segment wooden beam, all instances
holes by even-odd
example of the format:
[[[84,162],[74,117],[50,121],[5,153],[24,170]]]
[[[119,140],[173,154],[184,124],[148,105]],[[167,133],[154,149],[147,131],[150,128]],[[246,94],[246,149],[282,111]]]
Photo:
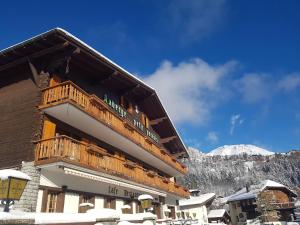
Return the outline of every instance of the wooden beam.
[[[155,95],[155,93],[151,93],[151,94],[145,97],[138,100],[137,99],[137,103],[141,103],[144,102],[150,98]]]
[[[115,70],[119,73],[121,74],[125,74],[129,75],[127,74],[129,73],[123,70],[119,67],[119,68],[114,65],[113,64],[113,63],[103,57],[104,56],[99,55],[95,52],[90,49],[86,46],[82,46],[82,45],[83,44],[79,43],[81,46],[80,48],[83,53],[86,54],[91,57],[98,62],[99,62],[104,65],[113,70]],[[135,79],[130,76],[129,76],[126,77],[138,83],[142,83],[141,82]],[[63,40],[68,41],[68,39],[64,37],[61,37]],[[150,87],[146,86],[144,87],[149,90],[149,89],[153,90]],[[74,43],[73,46],[78,46],[78,44],[78,43]]]
[[[180,157],[185,154],[187,153],[184,152],[178,152],[170,155],[172,155],[172,156],[176,158]]]
[[[39,85],[39,78],[38,73],[36,67],[32,64],[30,60],[28,59],[29,66],[34,79],[34,81],[37,86]]]
[[[51,53],[51,52],[59,50],[68,46],[70,44],[67,42],[62,43],[64,44],[59,44],[49,48],[42,50],[38,52],[36,52],[28,56],[21,58],[9,63],[2,66],[0,66],[0,72],[5,70],[9,68],[28,61],[28,58],[31,59],[43,56],[44,55]]]
[[[100,80],[101,85],[102,84],[109,80],[111,80],[113,76],[117,75],[118,73],[119,72],[115,70],[106,77]]]
[[[140,84],[136,84],[138,85],[133,86],[129,88],[128,88],[120,93],[120,95],[125,96],[129,94],[131,92],[135,90],[135,89],[140,87]]]
[[[166,138],[160,139],[161,144],[164,144],[169,142],[177,138],[177,136],[175,135],[173,136],[171,136]]]
[[[151,125],[156,125],[160,123],[168,118],[167,116],[159,118],[158,118],[150,121],[150,125],[153,126]]]

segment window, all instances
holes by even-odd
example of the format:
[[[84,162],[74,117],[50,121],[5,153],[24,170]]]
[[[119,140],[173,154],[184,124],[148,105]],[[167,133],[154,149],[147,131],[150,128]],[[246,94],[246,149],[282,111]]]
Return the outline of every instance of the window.
[[[106,208],[115,209],[116,207],[116,199],[115,198],[111,198],[107,197],[109,198],[105,198],[104,203],[104,208]]]
[[[47,196],[46,211],[46,212],[50,213],[57,212],[57,207],[58,197],[58,193],[53,192],[49,192]]]
[[[126,200],[125,202],[124,200],[124,205],[126,205],[130,206],[130,209],[126,208],[122,209],[122,213],[127,214],[132,214],[133,212],[133,207],[132,209],[133,205],[133,204],[132,200]]]
[[[82,194],[81,196],[80,194],[79,204],[86,203],[90,203],[94,205],[95,203],[95,196],[88,194]],[[92,208],[90,206],[86,205],[84,206],[79,206],[79,212],[81,213],[85,213],[88,209]]]
[[[55,212],[63,212],[64,204],[64,199],[65,193],[60,190],[54,190],[44,189],[43,192],[42,206],[41,211],[44,212],[52,213]]]

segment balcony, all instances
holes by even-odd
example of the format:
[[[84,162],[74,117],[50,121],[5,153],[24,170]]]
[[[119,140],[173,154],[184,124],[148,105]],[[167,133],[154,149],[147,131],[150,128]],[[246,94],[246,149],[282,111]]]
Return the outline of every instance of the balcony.
[[[162,177],[153,171],[146,170],[140,165],[122,158],[119,156],[110,154],[104,149],[92,144],[85,144],[66,136],[62,135],[54,138],[41,140],[36,143],[35,158],[35,165],[41,165],[61,161],[101,172],[133,181],[134,182],[152,187],[185,198],[189,196],[188,191],[184,188],[173,182],[169,179],[165,177]]]
[[[120,107],[112,107],[103,100],[94,95],[90,95],[70,81],[67,81],[56,86],[47,88],[43,90],[43,94],[42,103],[39,108],[48,114],[72,126],[108,143],[141,160],[146,161],[150,164],[156,165],[158,169],[172,176],[177,176],[187,173],[187,168],[164,150],[153,133],[148,130],[142,132],[135,120],[130,117],[130,113]]]

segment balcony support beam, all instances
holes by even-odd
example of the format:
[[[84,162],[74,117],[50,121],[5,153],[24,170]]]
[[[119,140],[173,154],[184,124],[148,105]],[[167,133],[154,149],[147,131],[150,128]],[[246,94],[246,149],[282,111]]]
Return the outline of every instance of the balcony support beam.
[[[100,79],[99,83],[102,84],[103,84],[108,81],[112,79],[113,77],[114,76],[118,74],[118,71],[115,70],[107,76],[102,79]]]
[[[156,93],[152,93],[147,96],[138,100],[137,99],[137,103],[142,103],[146,101],[150,98],[156,95],[154,94]]]
[[[150,121],[150,124],[151,126],[156,125],[162,122],[167,119],[167,116],[159,118],[158,118]]]
[[[128,88],[120,93],[120,95],[125,96],[129,94],[135,90],[140,87],[140,84],[138,84],[133,86],[129,88]]]
[[[177,138],[177,136],[171,136],[166,138],[160,139],[161,144],[164,144],[169,142]]]

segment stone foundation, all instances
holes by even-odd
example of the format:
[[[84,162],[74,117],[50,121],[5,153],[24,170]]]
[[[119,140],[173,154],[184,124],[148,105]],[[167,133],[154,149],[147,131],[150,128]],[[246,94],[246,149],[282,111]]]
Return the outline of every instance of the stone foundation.
[[[36,210],[37,200],[39,187],[40,179],[40,171],[34,166],[34,162],[22,162],[22,164],[21,171],[25,173],[31,177],[31,181],[28,182],[20,200],[15,202],[14,207],[15,209],[19,209],[26,212],[35,212]]]

